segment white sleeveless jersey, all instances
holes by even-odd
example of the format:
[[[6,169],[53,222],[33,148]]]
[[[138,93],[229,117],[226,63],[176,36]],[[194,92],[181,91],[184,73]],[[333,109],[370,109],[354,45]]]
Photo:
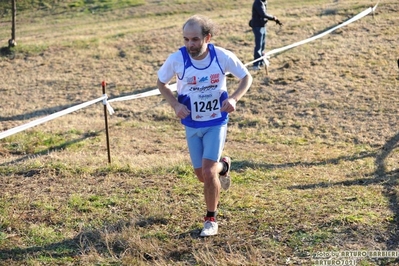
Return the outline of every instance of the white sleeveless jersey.
[[[208,44],[208,54],[206,58],[202,60],[192,60],[187,52],[185,47],[180,48],[178,52],[172,54],[158,72],[158,76],[161,82],[167,83],[175,74],[177,82],[178,101],[187,106],[191,113],[187,118],[180,120],[184,125],[196,128],[227,124],[228,118],[227,112],[220,112],[221,105],[224,100],[228,98],[225,73],[229,72],[241,79],[247,75],[248,71],[233,53],[219,47],[215,47],[211,44]]]

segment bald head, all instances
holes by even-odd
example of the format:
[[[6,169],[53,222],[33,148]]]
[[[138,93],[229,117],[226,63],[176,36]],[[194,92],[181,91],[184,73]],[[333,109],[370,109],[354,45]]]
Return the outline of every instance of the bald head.
[[[204,16],[199,15],[195,15],[191,17],[184,23],[183,28],[183,32],[187,26],[192,28],[199,27],[202,36],[204,37],[210,35],[210,36],[214,36],[216,29],[215,25],[212,20]]]

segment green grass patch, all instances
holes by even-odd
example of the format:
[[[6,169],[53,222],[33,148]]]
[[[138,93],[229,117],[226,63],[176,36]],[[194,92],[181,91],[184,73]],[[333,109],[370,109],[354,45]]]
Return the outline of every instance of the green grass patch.
[[[32,224],[29,229],[27,233],[27,238],[30,245],[34,245],[41,246],[52,243],[57,242],[63,239],[63,237],[61,233],[55,231],[52,227],[50,227],[45,224]]]
[[[20,43],[18,44],[13,49],[14,53],[17,54],[29,55],[30,56],[39,55],[39,54],[44,52],[48,49],[48,45],[44,44],[26,44]]]

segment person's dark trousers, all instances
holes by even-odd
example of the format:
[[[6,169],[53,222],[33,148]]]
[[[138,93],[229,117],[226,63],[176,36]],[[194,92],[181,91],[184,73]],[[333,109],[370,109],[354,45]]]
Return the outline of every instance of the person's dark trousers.
[[[254,60],[258,59],[258,58],[262,57],[263,53],[264,49],[265,51],[266,39],[266,27],[253,27],[252,29],[254,34],[255,40],[254,56]],[[259,60],[259,61],[254,62],[254,66],[259,66],[263,65],[263,60]]]

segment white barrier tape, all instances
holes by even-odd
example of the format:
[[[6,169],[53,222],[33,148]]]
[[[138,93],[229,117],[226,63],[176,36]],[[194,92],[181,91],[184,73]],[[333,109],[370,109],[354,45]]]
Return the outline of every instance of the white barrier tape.
[[[115,112],[111,105],[109,104],[107,100],[108,98],[107,94],[103,94],[103,97],[105,97],[103,100],[103,105],[106,105],[106,109],[107,109],[110,115],[113,115]]]
[[[1,134],[0,132],[0,139],[2,139],[8,136],[15,134],[19,132],[30,128],[46,122],[75,111],[84,108],[97,102],[99,102],[106,98],[106,95],[88,102],[83,103],[55,113],[50,115],[30,122],[2,132]]]
[[[275,54],[291,49],[295,47],[312,41],[322,37],[334,31],[339,28],[343,27],[351,23],[364,17],[370,13],[375,11],[379,3],[379,2],[373,7],[371,7],[362,12],[348,20],[322,33],[312,37],[281,48],[275,49],[270,51],[266,53],[261,57],[253,61],[246,64],[245,63],[246,66],[254,63],[255,62],[269,58],[270,58],[271,55]]]
[[[160,93],[159,89],[155,89],[150,91],[133,95],[116,98],[112,99],[107,102],[107,107],[110,115],[114,114],[115,113],[112,107],[109,103],[112,102],[123,101],[141,98],[150,96],[159,95]],[[175,91],[177,90],[177,86],[176,83],[174,84],[170,84],[169,87],[172,90],[170,91]]]
[[[107,101],[109,102],[107,103],[119,101],[123,101],[135,99],[146,97],[150,96],[159,95],[160,93],[159,89],[154,89],[156,90],[153,90],[146,92],[133,95],[116,98]],[[177,88],[176,84],[170,84],[169,87],[171,90],[172,91],[176,91],[177,89]]]
[[[106,105],[107,104],[107,100],[108,98],[107,94],[103,94],[104,99],[103,100],[103,105]]]
[[[106,105],[106,107],[110,115],[113,115],[115,112],[111,105],[107,102]]]

